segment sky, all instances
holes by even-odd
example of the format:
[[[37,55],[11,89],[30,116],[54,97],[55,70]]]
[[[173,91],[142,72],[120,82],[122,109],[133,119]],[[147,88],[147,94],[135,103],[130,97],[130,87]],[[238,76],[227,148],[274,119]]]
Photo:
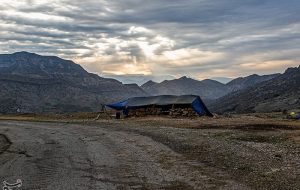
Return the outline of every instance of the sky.
[[[134,82],[141,83],[151,79],[155,81],[159,81],[186,76],[200,80],[208,78],[233,78],[254,74],[268,74],[282,72],[287,68],[298,66],[300,61],[300,0],[153,0],[46,0],[0,0],[0,53],[12,53],[20,51],[26,51],[46,55],[55,55],[66,59],[70,59],[81,65],[90,72],[99,74],[100,76],[117,78],[125,83]]]

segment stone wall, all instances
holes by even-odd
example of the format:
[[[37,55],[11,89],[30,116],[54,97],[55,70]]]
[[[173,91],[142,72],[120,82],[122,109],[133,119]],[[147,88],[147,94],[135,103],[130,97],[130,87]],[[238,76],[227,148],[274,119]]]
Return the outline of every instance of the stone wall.
[[[176,108],[165,110],[167,109],[158,108],[155,107],[151,108],[142,108],[131,110],[129,112],[129,117],[143,117],[149,115],[168,115],[174,117],[195,117],[199,115],[193,110],[195,109],[191,108]]]

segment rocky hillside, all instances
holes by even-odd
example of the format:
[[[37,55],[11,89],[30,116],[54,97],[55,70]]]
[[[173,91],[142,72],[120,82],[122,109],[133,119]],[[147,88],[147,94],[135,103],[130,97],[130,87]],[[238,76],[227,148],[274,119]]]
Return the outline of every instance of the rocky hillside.
[[[44,112],[61,112],[84,111],[95,111],[101,108],[100,104],[135,96],[143,96],[147,95],[141,88],[136,85],[124,85],[120,82],[116,80],[103,78],[87,72],[79,65],[71,61],[52,56],[41,56],[36,54],[24,52],[20,52],[12,54],[0,54],[0,113],[13,113],[18,111],[23,112],[37,113]]]
[[[285,73],[281,75],[279,75],[272,79],[255,85],[251,87],[247,88],[243,90],[231,93],[219,99],[208,107],[213,111],[220,113],[230,112],[237,113],[262,112],[267,112],[280,111],[292,109],[300,108],[300,66],[297,68],[291,68],[287,69]]]

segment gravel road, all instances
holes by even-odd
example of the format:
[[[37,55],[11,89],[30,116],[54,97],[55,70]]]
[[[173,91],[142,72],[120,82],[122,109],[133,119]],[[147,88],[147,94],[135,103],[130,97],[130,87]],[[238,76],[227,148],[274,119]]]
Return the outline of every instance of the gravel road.
[[[94,125],[32,122],[0,121],[0,180],[12,183],[19,179],[23,181],[22,189],[30,190],[41,189],[53,190],[62,189],[79,190],[92,189],[159,189],[174,190],[213,189],[253,189],[246,180],[239,180],[239,177],[232,177],[232,173],[226,171],[226,166],[218,166],[214,161],[189,159],[183,152],[185,148],[179,151],[167,145],[169,143],[168,139],[161,140],[157,136],[161,133],[171,134],[171,131],[176,131],[176,138],[180,139],[184,136],[200,135],[199,130],[172,129],[164,127],[155,130],[156,137],[142,130],[134,129],[107,123],[101,123]],[[192,139],[209,142],[215,146],[209,155],[220,150],[228,152],[232,150],[222,148],[223,141],[217,141],[206,135],[211,133],[201,133],[202,137]],[[201,154],[208,150],[201,149]],[[209,158],[214,159],[214,155]]]

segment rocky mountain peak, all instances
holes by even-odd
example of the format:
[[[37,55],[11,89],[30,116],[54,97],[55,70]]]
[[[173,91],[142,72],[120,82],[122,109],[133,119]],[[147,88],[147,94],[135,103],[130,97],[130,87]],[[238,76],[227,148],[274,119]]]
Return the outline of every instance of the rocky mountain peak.
[[[34,53],[24,52],[18,52],[11,54],[6,54],[0,55],[0,66],[1,68],[0,73],[5,74],[26,75],[26,76],[30,75],[35,76],[44,76],[42,77],[48,76],[67,75],[82,76],[86,76],[88,73],[79,65],[69,60],[65,60],[55,56],[42,56]]]
[[[184,80],[189,78],[187,76],[183,76],[180,78],[178,79]]]
[[[142,85],[140,86],[143,88],[147,88],[152,86],[156,84],[159,84],[151,80],[150,80],[148,81]]]
[[[289,68],[284,72],[287,73],[300,72],[300,64],[298,67]]]
[[[34,56],[40,56],[37,54],[24,51],[19,51],[21,52],[16,52],[11,55],[16,56],[21,56],[19,57],[24,56],[29,56],[27,57]]]

